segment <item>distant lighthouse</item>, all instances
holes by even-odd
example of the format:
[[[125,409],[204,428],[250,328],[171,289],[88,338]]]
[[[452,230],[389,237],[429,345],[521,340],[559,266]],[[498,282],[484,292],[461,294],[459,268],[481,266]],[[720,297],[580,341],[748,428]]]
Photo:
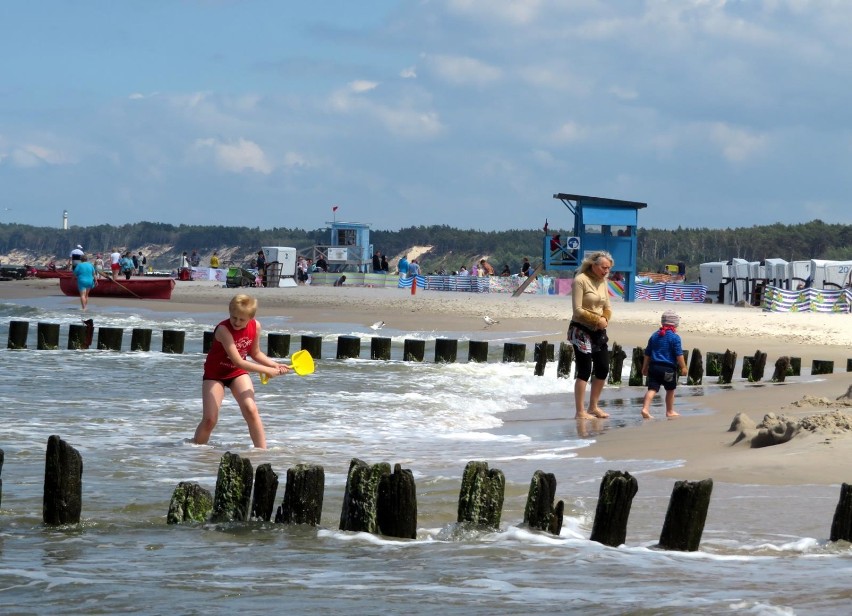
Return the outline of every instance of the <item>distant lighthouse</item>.
[[[67,230],[68,228],[68,214],[67,210],[63,210],[63,215],[62,226],[63,230]]]

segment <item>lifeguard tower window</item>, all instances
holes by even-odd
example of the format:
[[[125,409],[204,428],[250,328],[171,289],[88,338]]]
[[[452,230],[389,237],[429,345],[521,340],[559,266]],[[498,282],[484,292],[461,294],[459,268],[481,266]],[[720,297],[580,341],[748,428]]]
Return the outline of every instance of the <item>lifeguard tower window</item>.
[[[612,226],[611,229],[612,234],[618,237],[630,237],[630,226]]]
[[[592,224],[586,224],[585,227],[585,234],[600,234],[604,231],[602,225]]]
[[[337,245],[341,246],[350,245],[356,245],[356,229],[338,229]]]

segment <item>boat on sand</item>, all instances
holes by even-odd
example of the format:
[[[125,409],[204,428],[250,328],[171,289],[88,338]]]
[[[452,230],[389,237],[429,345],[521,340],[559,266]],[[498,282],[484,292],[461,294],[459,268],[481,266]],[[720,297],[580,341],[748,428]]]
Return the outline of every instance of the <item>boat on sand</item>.
[[[119,280],[115,281],[110,278],[100,277],[96,285],[89,293],[89,297],[117,297],[141,299],[152,299],[169,300],[176,281],[171,278],[149,277],[132,278],[128,280]],[[79,296],[76,278],[63,276],[59,278],[60,289],[66,295],[75,297]]]

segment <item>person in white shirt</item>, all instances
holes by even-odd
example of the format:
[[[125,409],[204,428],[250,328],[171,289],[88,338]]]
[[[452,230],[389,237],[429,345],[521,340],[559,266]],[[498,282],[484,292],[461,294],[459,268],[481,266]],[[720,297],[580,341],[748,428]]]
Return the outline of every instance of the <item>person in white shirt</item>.
[[[114,280],[117,279],[121,269],[120,265],[120,261],[122,254],[115,247],[113,251],[110,255],[110,262],[112,277]]]

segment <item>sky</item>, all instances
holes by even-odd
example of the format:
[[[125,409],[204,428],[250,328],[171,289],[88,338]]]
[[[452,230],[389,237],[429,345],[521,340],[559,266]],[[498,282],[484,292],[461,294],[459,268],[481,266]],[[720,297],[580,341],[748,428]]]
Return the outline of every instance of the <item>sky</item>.
[[[378,231],[433,224],[487,231],[573,226],[573,215],[553,194],[568,193],[648,203],[639,213],[640,228],[727,228],[812,222],[852,224],[852,2],[841,0],[321,0],[4,0],[0,5],[0,222],[60,227],[64,210],[72,227],[136,222],[319,229],[332,220],[366,223]]]

